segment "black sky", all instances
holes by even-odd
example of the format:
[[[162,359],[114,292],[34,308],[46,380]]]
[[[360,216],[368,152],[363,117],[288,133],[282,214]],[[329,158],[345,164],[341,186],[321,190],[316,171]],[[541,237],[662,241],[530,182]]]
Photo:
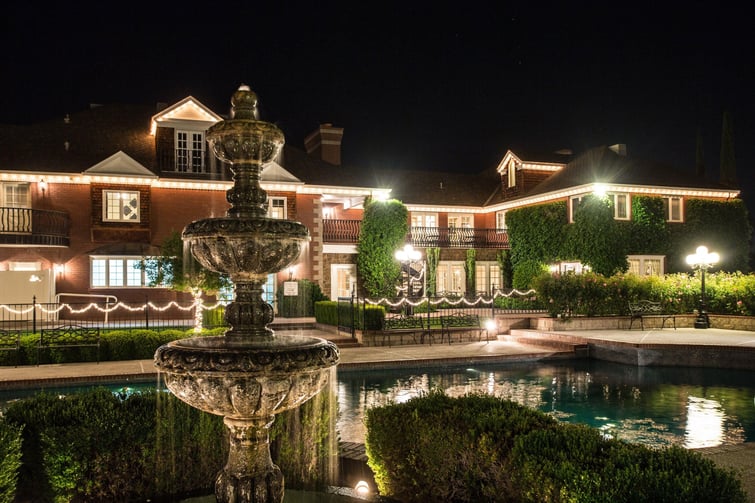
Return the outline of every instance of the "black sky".
[[[703,135],[705,167],[711,178],[717,178],[722,112],[729,109],[733,120],[738,177],[750,192],[755,151],[755,39],[746,8],[710,2],[588,4],[528,2],[454,2],[453,6],[438,7],[439,3],[247,2],[245,6],[142,3],[57,4],[42,7],[31,2],[10,4],[0,16],[0,43],[4,56],[0,110],[0,122],[21,122],[58,117],[93,103],[174,103],[190,94],[221,114],[228,111],[230,94],[243,82],[259,94],[262,118],[280,125],[289,143],[302,147],[304,136],[322,122],[344,127],[343,162],[351,166],[477,171],[495,166],[508,148],[535,153],[570,147],[577,152],[593,146],[625,142],[630,154],[667,162],[694,173],[697,131]]]

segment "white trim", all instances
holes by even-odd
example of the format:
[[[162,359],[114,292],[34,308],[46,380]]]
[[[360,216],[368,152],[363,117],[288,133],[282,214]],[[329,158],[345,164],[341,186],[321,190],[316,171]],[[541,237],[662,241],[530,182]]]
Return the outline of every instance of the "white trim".
[[[345,244],[323,244],[323,254],[358,254],[357,245]]]

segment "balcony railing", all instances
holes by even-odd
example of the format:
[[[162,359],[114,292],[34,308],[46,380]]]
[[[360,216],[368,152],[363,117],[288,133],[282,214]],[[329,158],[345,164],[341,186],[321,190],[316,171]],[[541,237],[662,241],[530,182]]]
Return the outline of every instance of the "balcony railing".
[[[435,247],[446,248],[473,248],[477,249],[488,248],[509,248],[508,236],[505,229],[421,227],[411,227],[407,239],[413,246],[423,248]],[[359,236],[360,220],[323,219],[323,240],[327,243],[343,243],[356,244]]]
[[[66,212],[25,208],[7,207],[0,207],[0,245],[25,245],[66,247],[70,245],[70,217]]]

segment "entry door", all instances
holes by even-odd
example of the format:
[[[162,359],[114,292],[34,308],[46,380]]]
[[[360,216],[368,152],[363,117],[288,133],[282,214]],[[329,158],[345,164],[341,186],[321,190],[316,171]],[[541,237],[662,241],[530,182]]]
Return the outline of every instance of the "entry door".
[[[356,282],[356,266],[353,264],[333,264],[331,267],[331,300],[336,300],[340,297],[350,297],[354,289]]]

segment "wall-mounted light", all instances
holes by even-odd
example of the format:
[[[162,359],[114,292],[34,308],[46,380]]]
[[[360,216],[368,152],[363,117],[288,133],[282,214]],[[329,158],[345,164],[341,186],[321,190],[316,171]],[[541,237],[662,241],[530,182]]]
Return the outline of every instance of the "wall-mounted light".
[[[53,270],[56,275],[60,275],[64,273],[65,268],[64,264],[57,263],[53,265]]]
[[[41,191],[42,191],[42,195],[44,196],[48,186],[46,181],[45,181],[43,177],[38,183],[38,186]]]

